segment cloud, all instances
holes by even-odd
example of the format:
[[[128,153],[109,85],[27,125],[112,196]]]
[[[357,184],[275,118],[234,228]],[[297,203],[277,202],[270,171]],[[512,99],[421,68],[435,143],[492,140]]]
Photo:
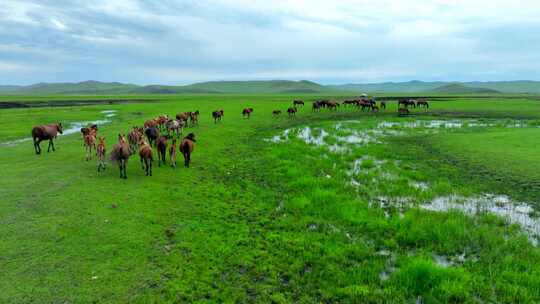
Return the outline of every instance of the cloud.
[[[264,1],[257,0],[163,1],[134,0],[108,1],[97,0],[87,1],[50,0],[32,1],[4,0],[0,10],[0,62],[9,75],[0,73],[0,84],[29,83],[44,81],[77,81],[89,79],[142,83],[160,83],[175,84],[214,79],[309,79],[326,83],[347,82],[396,81],[415,79],[432,80],[479,80],[540,79],[537,72],[540,68],[540,38],[536,34],[540,28],[540,21],[536,16],[540,8],[540,1],[523,0],[518,4],[508,1],[466,0],[344,0],[337,2],[306,0],[289,1],[284,0]]]

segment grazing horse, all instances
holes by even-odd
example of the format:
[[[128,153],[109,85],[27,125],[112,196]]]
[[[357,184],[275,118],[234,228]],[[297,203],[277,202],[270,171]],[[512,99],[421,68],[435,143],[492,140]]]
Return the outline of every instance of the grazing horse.
[[[139,151],[140,161],[142,169],[146,171],[146,176],[152,176],[152,169],[153,155],[151,146],[146,142],[143,138],[139,144],[140,146]]]
[[[381,101],[380,104],[380,108],[382,109],[386,109],[386,102],[385,101]]]
[[[86,152],[86,159],[87,161],[91,159],[92,153],[92,149],[93,147],[95,151],[96,149],[96,141],[97,131],[94,130],[96,129],[90,129],[90,132],[84,136],[84,144]]]
[[[275,117],[279,116],[282,112],[281,110],[273,110],[272,115]]]
[[[138,127],[134,126],[130,132],[128,134],[128,140],[130,148],[130,153],[133,154],[137,151],[139,142],[143,135],[143,128]]]
[[[342,103],[342,105],[346,106],[350,105],[354,105],[356,104],[356,100],[344,100]]]
[[[330,101],[325,103],[329,110],[333,110],[337,111],[337,109],[340,105],[339,103],[332,101]]]
[[[320,102],[319,101],[315,101],[314,103],[313,101],[312,107],[312,111],[316,112],[315,111],[319,112],[322,106]]]
[[[289,117],[294,116],[295,116],[296,112],[297,112],[297,108],[295,107],[289,107],[287,110],[288,115],[289,113]]]
[[[410,113],[410,111],[406,108],[398,108],[398,115],[401,116],[409,115]]]
[[[130,150],[129,146],[126,142],[126,136],[122,134],[118,134],[118,142],[113,148],[110,158],[112,162],[118,162],[120,173],[120,178],[127,179],[127,174],[126,169],[128,160],[130,156]]]
[[[162,163],[166,164],[166,154],[167,142],[167,138],[164,136],[160,136],[157,140],[157,144],[156,144],[158,155],[158,166],[161,166],[161,162],[164,162]]]
[[[357,106],[361,107],[361,110],[364,111],[366,109],[371,109],[372,107],[371,103],[370,103],[366,100],[360,100],[357,104]]]
[[[145,135],[147,136],[148,142],[151,145],[155,145],[155,143],[160,134],[158,128],[154,126],[154,127],[147,128],[145,131]]]
[[[243,108],[242,114],[245,119],[247,117],[249,119],[252,112],[253,112],[253,108],[245,108],[244,110]]]
[[[214,120],[215,124],[217,121],[221,121],[221,120],[224,115],[224,112],[222,108],[221,110],[217,110],[212,112],[212,116]]]
[[[99,140],[96,150],[98,162],[98,164],[97,168],[98,172],[105,170],[106,166],[105,161],[106,148],[105,143],[105,139],[104,137],[100,137]]]
[[[294,99],[293,104],[294,107],[299,106],[304,106],[304,101],[302,100],[295,100]]]
[[[191,133],[189,133],[183,140],[180,145],[179,147],[184,157],[185,163],[185,167],[189,167],[191,153],[193,152],[194,147],[194,143],[196,142],[195,138],[195,134]]]
[[[429,104],[427,100],[424,98],[420,98],[422,99],[418,99],[416,104],[418,107],[422,107],[429,108]]]
[[[407,108],[410,106],[413,106],[411,107],[416,108],[416,104],[414,100],[408,99],[399,99],[398,102],[398,108],[400,105],[404,105],[406,109]]]
[[[54,152],[55,150],[53,139],[56,138],[58,133],[63,134],[63,128],[61,123],[55,123],[53,124],[34,126],[31,133],[32,134],[33,142],[36,154],[41,154],[40,142],[44,140],[49,140],[49,144],[48,147],[47,152],[49,152],[51,147]]]
[[[177,140],[176,138],[173,138],[171,146],[169,148],[169,152],[171,163],[171,167],[176,168],[177,150],[176,146]]]

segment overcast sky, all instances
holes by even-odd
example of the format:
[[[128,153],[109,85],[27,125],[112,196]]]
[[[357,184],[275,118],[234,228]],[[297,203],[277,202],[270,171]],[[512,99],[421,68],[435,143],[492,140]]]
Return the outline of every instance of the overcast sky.
[[[324,83],[335,83],[422,80],[510,80],[525,79],[540,80],[540,0],[505,1],[485,0],[343,0],[336,1],[282,0],[218,0],[214,1],[146,0],[69,1],[65,0],[2,0],[0,6],[0,84],[29,84],[37,82],[49,82],[94,80],[129,82],[141,84],[181,84],[211,80],[282,79],[307,79]]]

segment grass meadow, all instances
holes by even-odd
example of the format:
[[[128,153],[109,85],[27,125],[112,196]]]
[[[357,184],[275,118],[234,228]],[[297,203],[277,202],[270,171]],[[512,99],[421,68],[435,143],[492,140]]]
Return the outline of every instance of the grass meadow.
[[[375,114],[350,108],[312,113],[309,102],[291,119],[285,113],[293,99],[316,100],[319,96],[260,95],[206,95],[126,96],[121,98],[139,100],[131,103],[59,107],[0,109],[0,302],[5,303],[349,303],[540,303],[540,251],[537,247],[540,203],[540,157],[538,153],[540,129],[540,102],[527,97],[513,96],[444,98],[432,102],[429,110],[417,109],[409,117],[397,117],[395,103]],[[135,155],[129,161],[126,180],[119,179],[118,167],[109,163],[106,172],[97,173],[95,159],[86,162],[80,132],[60,136],[56,141],[57,151],[35,156],[31,141],[12,142],[29,136],[33,125],[61,121],[68,129],[82,122],[109,120],[99,127],[99,136],[105,136],[108,152],[116,142],[118,133],[128,133],[130,128],[158,115],[200,110],[200,126],[184,129],[184,133],[193,132],[198,136],[190,168],[154,165],[153,177],[146,177]],[[6,97],[0,101],[81,100],[89,97]],[[215,125],[210,112],[223,108],[224,119]],[[243,119],[240,111],[247,106],[255,109],[250,119]],[[284,112],[279,118],[271,115],[275,108]],[[342,100],[347,96],[325,96]]]

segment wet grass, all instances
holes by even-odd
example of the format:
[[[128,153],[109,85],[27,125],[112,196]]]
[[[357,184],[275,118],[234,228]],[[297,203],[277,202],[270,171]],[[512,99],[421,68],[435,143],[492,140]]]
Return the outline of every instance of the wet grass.
[[[58,152],[35,156],[29,143],[1,148],[0,216],[0,302],[18,303],[35,302],[247,302],[306,303],[321,302],[400,303],[421,299],[429,303],[497,302],[508,303],[540,301],[540,250],[532,245],[520,228],[490,214],[471,217],[459,212],[432,212],[413,207],[440,195],[456,192],[464,195],[482,192],[492,185],[489,179],[470,179],[470,168],[446,160],[458,150],[463,159],[478,159],[480,154],[500,162],[498,157],[515,159],[516,163],[505,168],[501,183],[508,182],[532,153],[504,153],[505,133],[520,132],[522,140],[537,136],[536,129],[461,130],[426,134],[423,129],[404,136],[383,135],[380,143],[363,144],[342,142],[337,138],[375,128],[381,120],[401,122],[427,118],[423,114],[403,119],[389,113],[360,113],[352,110],[316,113],[307,108],[301,110],[296,119],[271,117],[271,110],[287,107],[293,97],[267,95],[251,99],[228,96],[174,98],[156,103],[81,107],[70,109],[17,109],[1,111],[2,139],[24,136],[35,121],[84,121],[100,119],[102,110],[117,109],[118,114],[111,123],[100,129],[110,148],[117,133],[158,114],[198,109],[202,112],[200,126],[192,129],[199,136],[191,168],[154,167],[154,177],[145,177],[136,158],[129,160],[127,181],[119,180],[117,168],[110,166],[104,174],[97,175],[94,162],[85,162],[80,136],[76,134],[58,138]],[[434,105],[434,111],[444,108],[475,115],[487,109],[498,116],[519,117],[523,114],[518,100],[515,107],[475,100],[469,104],[443,103]],[[327,147],[305,144],[294,130],[285,142],[272,143],[266,140],[286,130],[306,127],[325,129],[330,135],[324,142],[341,146],[348,152],[333,153]],[[488,153],[483,151],[495,139],[487,137],[486,144],[460,149],[469,134],[481,143],[485,135],[501,131],[501,146]],[[380,197],[388,199],[407,197],[411,204],[380,206]],[[208,113],[219,108],[226,110],[223,122],[215,126]],[[240,111],[249,105],[256,109],[251,119],[241,119]],[[526,111],[531,119],[540,118],[540,109],[533,105]],[[450,266],[438,264],[435,255],[458,261]],[[410,182],[427,182],[429,189],[416,189]],[[534,141],[523,140],[523,151],[531,151]],[[351,173],[353,162],[363,158],[358,171]],[[519,187],[509,195],[524,193]],[[344,129],[334,130],[338,120]],[[525,173],[523,179],[534,177]]]

